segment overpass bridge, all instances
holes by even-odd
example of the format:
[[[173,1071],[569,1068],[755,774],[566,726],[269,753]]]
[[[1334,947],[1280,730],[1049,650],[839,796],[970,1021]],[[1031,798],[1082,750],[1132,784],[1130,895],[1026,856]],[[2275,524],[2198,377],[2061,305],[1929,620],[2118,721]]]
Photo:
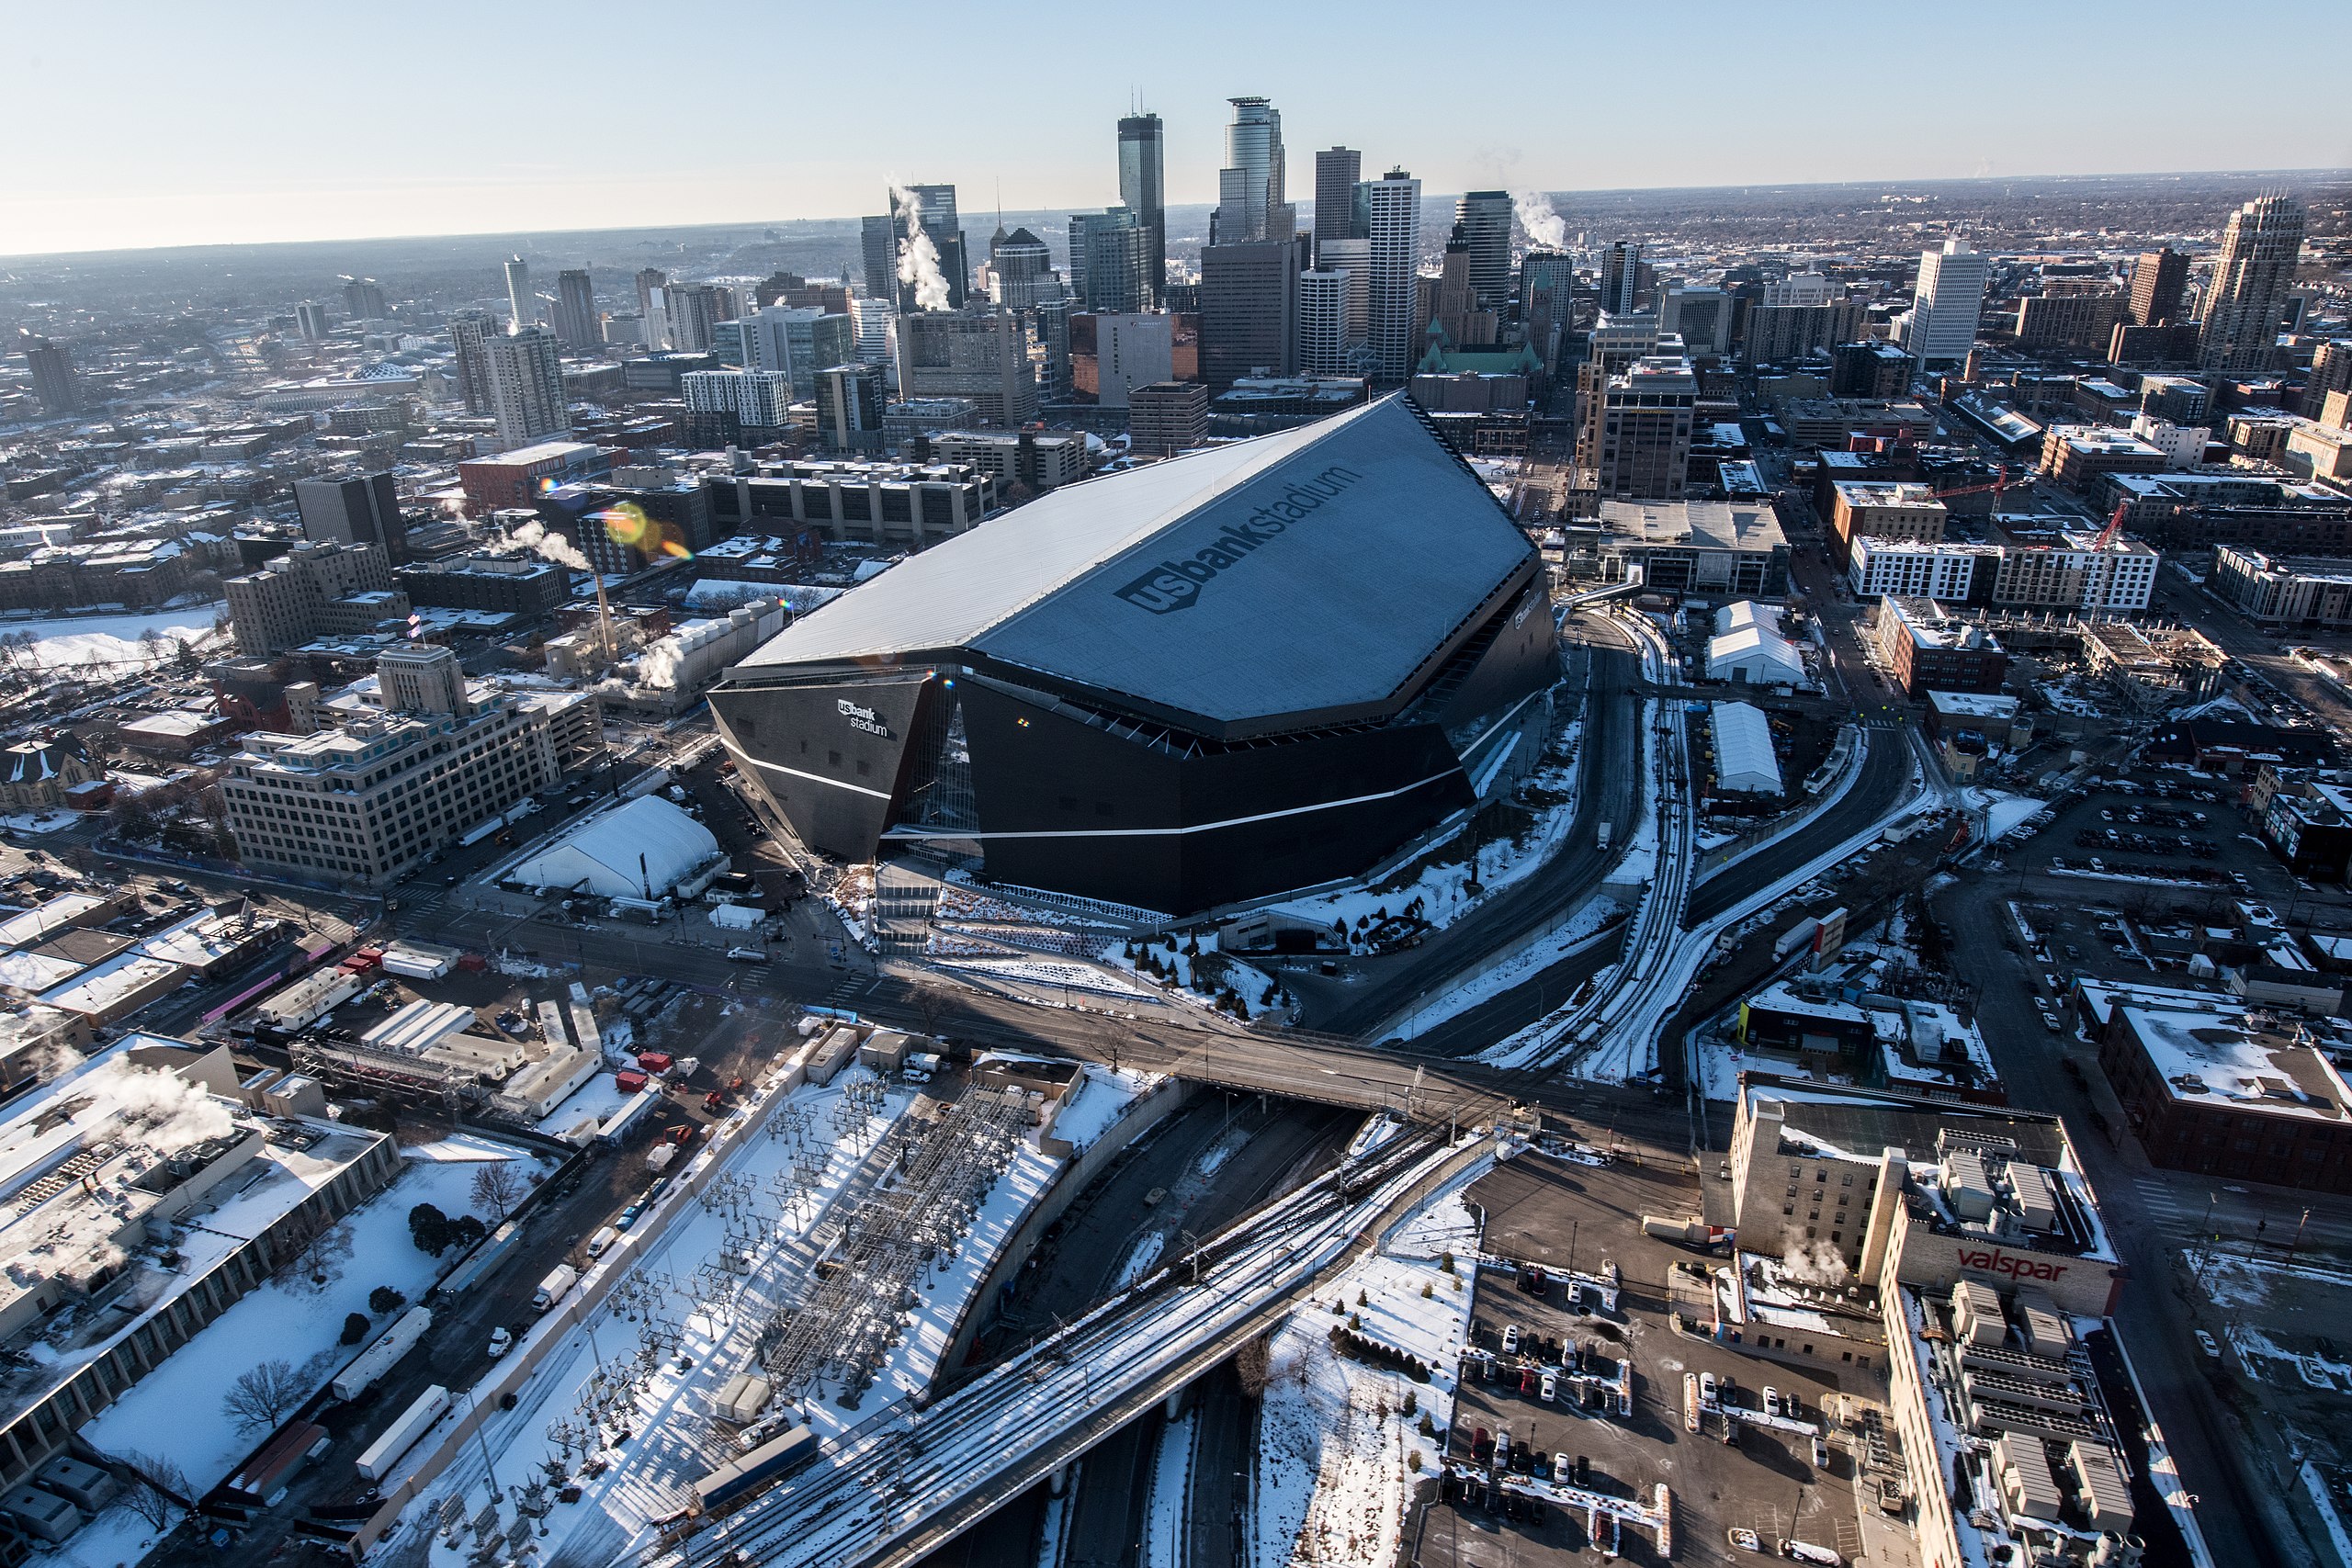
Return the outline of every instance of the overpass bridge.
[[[899,1401],[827,1446],[815,1463],[721,1519],[680,1521],[675,1538],[639,1559],[645,1568],[905,1568],[977,1524],[1195,1379],[1280,1318],[1321,1278],[1453,1178],[1488,1156],[1485,1138],[1451,1145],[1425,1129],[1405,1132],[1250,1216],[1051,1337],[927,1404]]]

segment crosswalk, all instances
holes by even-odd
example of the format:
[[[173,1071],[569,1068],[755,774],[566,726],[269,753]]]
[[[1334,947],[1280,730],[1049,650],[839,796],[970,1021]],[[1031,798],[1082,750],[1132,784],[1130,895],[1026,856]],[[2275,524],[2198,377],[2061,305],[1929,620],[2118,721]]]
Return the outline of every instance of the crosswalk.
[[[2167,1228],[2184,1219],[2194,1222],[2202,1209],[2188,1210],[2179,1196],[2170,1185],[2152,1177],[2141,1177],[2132,1179],[2139,1208]]]

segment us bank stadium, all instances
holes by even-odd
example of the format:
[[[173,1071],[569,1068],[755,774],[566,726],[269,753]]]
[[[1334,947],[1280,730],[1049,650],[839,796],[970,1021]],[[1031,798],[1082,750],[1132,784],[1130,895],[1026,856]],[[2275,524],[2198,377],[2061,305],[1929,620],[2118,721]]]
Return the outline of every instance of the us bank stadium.
[[[1541,750],[1556,669],[1555,633],[1537,553],[1479,479],[1442,443],[1416,406],[1399,395],[1303,428],[1072,484],[921,553],[799,619],[733,669],[710,697],[723,739],[764,803],[804,846],[855,863],[913,852],[969,866],[979,878],[1181,914],[1356,875],[1510,783]]]

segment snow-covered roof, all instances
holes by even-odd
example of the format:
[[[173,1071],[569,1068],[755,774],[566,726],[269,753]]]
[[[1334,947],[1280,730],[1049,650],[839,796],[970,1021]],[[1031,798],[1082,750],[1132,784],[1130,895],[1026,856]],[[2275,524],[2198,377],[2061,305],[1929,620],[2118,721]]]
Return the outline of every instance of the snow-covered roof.
[[[707,829],[668,800],[648,795],[584,820],[516,864],[508,874],[514,881],[546,889],[583,890],[605,897],[660,897],[718,853],[718,843]]]
[[[2288,1034],[2267,1032],[2238,1013],[2221,1013],[2134,1005],[2122,1005],[2122,1017],[2172,1098],[2229,1110],[2332,1123],[2347,1121],[2352,1091],[2324,1054]]]
[[[1720,607],[1714,612],[1713,627],[1715,635],[1722,636],[1753,626],[1759,626],[1777,632],[1780,614],[1754,600],[1741,600]]]
[[[1799,651],[1784,637],[1762,625],[1753,625],[1713,637],[1708,644],[1707,672],[1710,679],[1726,679],[1736,671],[1745,672],[1749,681],[1799,682],[1805,679],[1804,664]]]
[[[1725,792],[1774,795],[1782,793],[1782,778],[1773,750],[1769,723],[1761,711],[1745,703],[1723,702],[1711,705],[1711,727],[1718,786]]]

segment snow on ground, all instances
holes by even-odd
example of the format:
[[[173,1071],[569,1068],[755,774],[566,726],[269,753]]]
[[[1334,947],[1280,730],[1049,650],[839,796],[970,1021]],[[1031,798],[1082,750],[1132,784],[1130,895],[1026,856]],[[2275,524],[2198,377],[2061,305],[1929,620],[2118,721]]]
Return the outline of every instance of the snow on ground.
[[[1456,1360],[1467,1339],[1471,1295],[1462,1274],[1442,1271],[1427,1246],[1469,1219],[1459,1195],[1487,1167],[1483,1162],[1458,1177],[1439,1198],[1393,1229],[1382,1248],[1329,1281],[1283,1320],[1273,1337],[1261,1415],[1252,1568],[1390,1562],[1399,1551],[1407,1495],[1415,1475],[1434,1475],[1442,1442],[1420,1430],[1425,1420],[1438,1433],[1452,1423]],[[1428,1382],[1338,1354],[1329,1335],[1352,1320],[1356,1333],[1416,1357],[1434,1369]],[[1408,1397],[1418,1406],[1413,1415],[1403,1414]]]
[[[1198,1411],[1190,1408],[1162,1427],[1147,1501],[1147,1526],[1141,1558],[1143,1568],[1183,1568],[1188,1555],[1184,1542],[1192,1452]]]
[[[177,642],[188,642],[203,652],[216,637],[214,619],[223,606],[217,603],[149,614],[56,618],[0,616],[0,635],[31,634],[30,660],[44,670],[54,671],[79,664],[97,663],[149,665],[177,654]],[[163,640],[151,648],[141,639],[152,628]]]
[[[118,1503],[75,1532],[67,1542],[39,1553],[29,1560],[31,1568],[124,1568],[141,1560],[153,1550],[163,1533],[126,1505]],[[182,1513],[174,1508],[171,1516],[175,1523]]]
[[[0,817],[0,826],[18,833],[32,835],[46,835],[62,829],[81,819],[84,814],[69,808],[47,808]]]
[[[933,961],[937,967],[973,975],[982,979],[1114,996],[1139,996],[1147,993],[1095,965],[1034,957],[975,958],[940,958]]]
[[[2352,1564],[2352,1535],[2348,1535],[2329,1488],[2311,1461],[2305,1460],[2299,1467],[2300,1478],[2317,1514],[2329,1535],[2332,1547],[2341,1563]]]
[[[1062,1104],[1050,1130],[1051,1136],[1067,1140],[1079,1154],[1097,1141],[1136,1100],[1159,1084],[1159,1077],[1132,1069],[1113,1070],[1098,1066],[1084,1066],[1085,1084]]]
[[[1113,1290],[1124,1289],[1148,1276],[1164,1250],[1167,1238],[1161,1232],[1154,1231],[1142,1235],[1130,1248],[1113,1284]]]
[[[1449,863],[1425,866],[1411,884],[1398,886],[1388,883],[1270,905],[1269,909],[1329,926],[1337,920],[1352,930],[1358,921],[1385,910],[1393,914],[1421,898],[1424,917],[1434,928],[1451,924],[1503,888],[1517,883],[1546,863],[1575,819],[1577,808],[1577,751],[1583,723],[1572,722],[1528,781],[1559,798],[1535,814],[1531,829],[1514,840],[1486,842],[1476,852],[1481,890],[1475,897],[1464,891],[1471,867],[1469,856]]]
[[[435,1259],[413,1245],[406,1217],[415,1204],[430,1202],[450,1215],[474,1212],[468,1190],[495,1144],[463,1134],[404,1152],[407,1167],[391,1185],[342,1223],[351,1245],[350,1257],[330,1266],[323,1287],[279,1276],[245,1296],[85,1427],[84,1435],[104,1453],[140,1451],[178,1462],[199,1493],[222,1481],[266,1433],[240,1429],[220,1404],[228,1384],[241,1371],[275,1358],[293,1363],[306,1394],[322,1387],[361,1349],[337,1343],[347,1314],[368,1314],[368,1296],[378,1286],[390,1286],[414,1303],[458,1258],[453,1250]],[[505,1155],[536,1170],[548,1162],[508,1146]],[[390,1320],[371,1315],[371,1329]]]

